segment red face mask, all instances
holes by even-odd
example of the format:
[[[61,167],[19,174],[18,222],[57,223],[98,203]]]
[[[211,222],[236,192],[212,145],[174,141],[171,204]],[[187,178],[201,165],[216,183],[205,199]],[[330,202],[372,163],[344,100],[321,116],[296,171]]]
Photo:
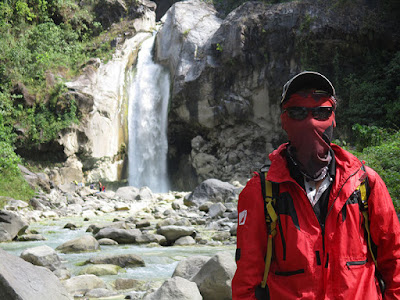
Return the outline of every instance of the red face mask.
[[[318,179],[326,170],[331,158],[329,154],[330,146],[333,134],[333,128],[336,127],[334,110],[327,120],[319,120],[315,119],[310,111],[305,119],[301,120],[291,119],[285,109],[292,107],[301,107],[312,108],[326,106],[335,108],[336,102],[334,98],[326,94],[322,94],[315,91],[306,91],[293,94],[283,106],[283,112],[281,115],[282,128],[286,131],[291,145],[290,152],[291,154],[299,164],[301,171],[313,179]]]

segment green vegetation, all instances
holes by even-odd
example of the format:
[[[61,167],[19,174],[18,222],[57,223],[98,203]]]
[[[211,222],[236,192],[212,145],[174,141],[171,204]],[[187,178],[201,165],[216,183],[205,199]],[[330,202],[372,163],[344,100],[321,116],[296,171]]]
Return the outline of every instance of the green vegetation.
[[[372,126],[371,127],[358,125],[353,126],[354,133],[360,138],[357,139],[356,150],[352,151],[348,149],[360,159],[365,160],[366,164],[374,169],[383,179],[388,189],[393,201],[396,211],[400,212],[400,135],[400,131],[395,132]]]
[[[341,91],[342,96],[339,108],[339,114],[343,123],[351,125],[357,123],[364,125],[373,125],[382,127],[400,129],[400,51],[395,53],[377,52],[368,54],[363,64],[359,65],[359,70],[344,77],[343,83]]]
[[[108,57],[112,49],[109,42],[103,42],[101,34],[104,29],[94,13],[95,1],[89,1],[89,6],[79,6],[75,0],[57,0],[53,1],[39,0],[8,0],[0,2],[0,196],[9,196],[19,199],[29,199],[34,193],[24,181],[17,165],[21,160],[15,153],[16,148],[30,149],[34,150],[42,144],[52,141],[62,129],[67,128],[73,122],[79,122],[79,115],[75,101],[64,96],[66,91],[64,81],[77,74],[82,64],[94,55],[101,58]],[[110,36],[104,38],[109,40]]]

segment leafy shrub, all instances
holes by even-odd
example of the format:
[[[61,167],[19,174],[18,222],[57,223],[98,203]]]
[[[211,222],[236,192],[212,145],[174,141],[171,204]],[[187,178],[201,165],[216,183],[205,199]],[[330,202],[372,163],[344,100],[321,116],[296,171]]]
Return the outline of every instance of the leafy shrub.
[[[23,177],[19,171],[18,175],[8,171],[6,171],[0,175],[0,196],[10,197],[14,199],[22,200],[27,201],[34,196],[35,192],[29,185]],[[5,203],[0,199],[0,209],[3,208]]]
[[[29,200],[33,196],[35,192],[24,179],[17,165],[21,162],[19,157],[15,153],[13,147],[8,143],[4,141],[0,141],[0,196],[13,197],[11,198],[22,200]],[[0,208],[4,207],[4,202],[0,200]]]
[[[386,140],[391,138],[390,130],[381,127],[373,126],[369,126],[357,124],[354,124],[352,127],[355,144],[357,151],[361,151],[365,148],[371,146],[377,146],[381,144]]]
[[[384,137],[378,145],[365,147],[362,152],[353,152],[359,158],[366,161],[366,164],[374,169],[383,179],[388,189],[393,201],[395,207],[398,212],[400,212],[400,144],[400,131],[390,134],[385,133]]]
[[[389,128],[400,128],[400,51],[393,53],[376,52],[367,54],[364,62],[355,73],[345,76],[341,90],[342,100],[338,108],[340,118],[342,122],[350,125],[358,123],[364,125],[372,125]]]

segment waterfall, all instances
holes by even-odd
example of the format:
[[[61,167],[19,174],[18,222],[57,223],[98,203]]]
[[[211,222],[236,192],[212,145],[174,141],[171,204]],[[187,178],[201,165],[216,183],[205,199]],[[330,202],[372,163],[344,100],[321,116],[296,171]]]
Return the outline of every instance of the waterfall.
[[[136,71],[131,70],[132,80],[128,91],[129,103],[128,123],[129,127],[129,144],[128,148],[129,166],[129,174],[128,181],[129,185],[137,187],[148,186],[153,192],[167,192],[169,189],[169,184],[167,170],[167,153],[168,149],[167,132],[167,120],[170,85],[169,72],[163,67],[155,63],[152,59],[152,50],[154,46],[155,34],[152,37],[143,42],[140,50],[138,56]]]

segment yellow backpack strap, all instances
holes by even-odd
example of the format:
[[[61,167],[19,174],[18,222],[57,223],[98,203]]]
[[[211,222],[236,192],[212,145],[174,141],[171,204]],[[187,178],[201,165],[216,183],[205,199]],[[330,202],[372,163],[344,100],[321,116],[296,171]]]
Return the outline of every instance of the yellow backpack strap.
[[[273,239],[276,234],[276,227],[278,216],[275,210],[275,205],[276,201],[273,188],[273,183],[265,179],[265,174],[262,175],[264,176],[260,176],[264,201],[264,206],[265,216],[267,227],[268,232],[267,249],[263,279],[261,283],[261,287],[265,289],[272,259],[273,245]]]
[[[369,226],[368,204],[368,198],[366,184],[367,179],[364,179],[358,187],[357,190],[359,190],[361,195],[360,210],[363,215],[364,219],[364,223],[367,234],[367,238],[368,246],[370,253],[376,267],[377,268],[378,266],[375,254],[372,247],[372,243],[370,231]]]

